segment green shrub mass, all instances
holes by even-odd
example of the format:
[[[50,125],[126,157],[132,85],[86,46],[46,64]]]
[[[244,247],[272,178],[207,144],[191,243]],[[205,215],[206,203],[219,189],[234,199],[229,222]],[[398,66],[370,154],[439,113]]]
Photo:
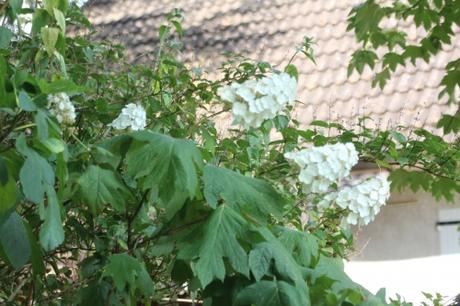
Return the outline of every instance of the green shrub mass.
[[[314,206],[315,196],[304,192],[298,182],[292,182],[294,171],[284,157],[284,153],[308,144],[317,146],[337,142],[353,142],[362,160],[377,163],[381,168],[394,169],[390,177],[393,189],[425,190],[439,199],[451,200],[459,190],[459,142],[447,142],[423,129],[414,131],[414,138],[395,131],[372,130],[366,127],[367,118],[357,118],[356,129],[346,129],[338,123],[315,121],[308,130],[287,113],[265,121],[260,128],[218,130],[219,114],[230,112],[230,105],[218,98],[217,89],[223,85],[261,77],[279,69],[297,78],[297,69],[291,64],[282,68],[232,55],[222,66],[220,79],[210,80],[198,71],[188,69],[178,58],[182,31],[180,11],[172,11],[159,28],[157,48],[150,62],[136,66],[125,60],[123,46],[96,40],[91,25],[76,5],[63,0],[25,1],[7,0],[0,3],[0,115],[0,305],[152,305],[171,304],[179,297],[194,299],[205,305],[285,305],[296,306],[319,305],[387,305],[384,289],[374,296],[343,273],[343,262],[353,247],[351,231],[341,225],[342,212],[334,208],[319,213]],[[146,112],[146,129],[138,131],[114,129],[110,124],[128,103],[140,104]],[[307,39],[294,55],[312,59],[311,40]],[[65,110],[51,107],[48,100],[69,96]],[[390,305],[405,305],[395,299]],[[298,218],[302,213],[308,215],[308,220]],[[66,111],[66,119],[56,114]]]

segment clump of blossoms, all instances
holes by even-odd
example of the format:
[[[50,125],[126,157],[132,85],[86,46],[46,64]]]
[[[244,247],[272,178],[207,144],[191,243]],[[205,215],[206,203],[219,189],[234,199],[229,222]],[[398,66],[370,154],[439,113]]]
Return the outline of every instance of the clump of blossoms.
[[[380,208],[385,205],[390,195],[390,185],[385,174],[380,174],[375,177],[366,180],[355,186],[349,186],[345,187],[338,192],[337,197],[335,201],[338,206],[349,211],[349,213],[344,220],[347,224],[358,225],[366,225],[375,219],[375,216],[380,212]]]
[[[319,193],[326,192],[332,184],[336,184],[341,180],[349,175],[352,167],[358,163],[358,153],[352,143],[341,144],[343,143],[336,143],[338,144],[328,145],[306,149],[295,152],[288,152],[284,155],[286,159],[294,163],[301,169],[298,177],[299,181],[303,184],[308,192]]]
[[[256,128],[260,126],[264,120],[272,119],[284,109],[287,105],[291,105],[295,102],[297,86],[297,83],[295,78],[286,73],[281,73],[272,75],[256,80],[249,80],[242,83],[233,83],[227,86],[220,87],[217,94],[224,100],[232,103],[232,112],[235,124],[240,124],[246,129],[251,127]]]
[[[130,103],[123,108],[120,114],[116,119],[112,121],[109,126],[110,126],[116,129],[121,130],[128,128],[134,131],[143,130],[146,125],[146,113],[143,107],[134,103]]]
[[[75,123],[76,115],[75,108],[70,99],[66,93],[56,93],[58,94],[48,95],[48,108],[51,114],[56,117],[57,121],[61,124],[66,125],[71,125]]]

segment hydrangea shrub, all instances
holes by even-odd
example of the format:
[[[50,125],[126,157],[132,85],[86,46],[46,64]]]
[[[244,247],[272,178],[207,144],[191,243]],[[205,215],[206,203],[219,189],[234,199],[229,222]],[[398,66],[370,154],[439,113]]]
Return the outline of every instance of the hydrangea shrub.
[[[176,58],[179,51],[176,37],[182,35],[181,14],[177,9],[166,16],[166,23],[159,27],[159,40],[152,65],[133,65],[125,60],[122,46],[93,39],[89,22],[76,5],[65,0],[37,1],[31,6],[18,0],[10,0],[1,6],[4,25],[0,27],[0,254],[0,304],[12,305],[156,305],[177,303],[180,297],[208,305],[404,305],[402,301],[386,301],[383,291],[374,296],[343,273],[343,262],[353,249],[353,237],[347,223],[365,224],[372,220],[389,195],[389,182],[381,175],[364,181],[347,183],[350,172],[359,159],[393,171],[390,176],[392,189],[406,187],[409,181],[413,190],[422,188],[440,198],[451,199],[458,188],[458,147],[423,130],[417,131],[418,139],[407,139],[396,131],[371,130],[360,120],[358,131],[345,129],[341,124],[315,121],[310,128],[301,127],[290,111],[296,102],[297,71],[291,63],[281,72],[266,63],[235,56],[222,64],[222,79],[210,80],[188,68]],[[235,126],[224,133],[218,130],[213,119],[226,110],[233,114]],[[26,14],[32,14],[30,33],[10,30]],[[310,40],[306,39],[295,55],[304,54],[311,58]],[[330,129],[336,129],[335,136],[327,136]],[[414,167],[425,171],[415,173]]]

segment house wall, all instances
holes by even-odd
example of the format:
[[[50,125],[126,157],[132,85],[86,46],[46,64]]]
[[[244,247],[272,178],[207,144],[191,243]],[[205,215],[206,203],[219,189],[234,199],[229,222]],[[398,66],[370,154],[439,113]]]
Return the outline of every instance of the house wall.
[[[404,259],[440,255],[440,242],[439,233],[436,224],[439,220],[439,214],[440,210],[448,210],[443,212],[443,215],[456,214],[455,210],[460,208],[460,197],[457,198],[453,205],[445,202],[436,202],[428,193],[420,193],[414,194],[410,192],[393,195],[390,199],[390,203],[384,206],[374,222],[363,228],[355,230],[355,253],[351,255],[352,260],[359,261],[375,261]]]

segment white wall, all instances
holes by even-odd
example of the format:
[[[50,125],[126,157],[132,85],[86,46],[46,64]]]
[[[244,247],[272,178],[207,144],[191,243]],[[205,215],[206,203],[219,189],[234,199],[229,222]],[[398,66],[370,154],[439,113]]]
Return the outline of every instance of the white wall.
[[[356,231],[355,240],[355,253],[351,255],[352,260],[359,261],[376,261],[405,259],[440,255],[440,244],[439,233],[436,224],[439,220],[439,210],[454,210],[460,208],[460,198],[457,199],[454,204],[447,204],[444,202],[437,203],[429,194],[423,193],[414,194],[409,191],[402,194],[393,195],[389,202],[382,210],[374,222],[363,228]],[[449,215],[449,211],[442,213]]]

